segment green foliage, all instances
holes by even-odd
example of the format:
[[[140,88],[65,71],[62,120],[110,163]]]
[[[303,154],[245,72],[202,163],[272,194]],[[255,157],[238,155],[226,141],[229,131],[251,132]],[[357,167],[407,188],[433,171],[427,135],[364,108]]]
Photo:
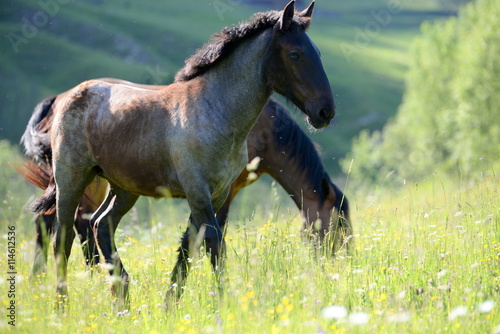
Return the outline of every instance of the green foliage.
[[[395,119],[387,124],[382,132],[376,132],[372,135],[362,134],[355,142],[352,153],[344,163],[344,170],[351,159],[355,160],[352,177],[362,183],[387,182],[406,180],[417,181],[427,177],[434,172],[459,173],[467,178],[474,170],[489,171],[500,166],[500,125],[497,121],[500,117],[500,97],[498,93],[500,85],[500,2],[492,0],[481,0],[462,8],[458,17],[431,24],[422,24],[422,34],[414,41],[411,51],[412,57],[403,102]]]

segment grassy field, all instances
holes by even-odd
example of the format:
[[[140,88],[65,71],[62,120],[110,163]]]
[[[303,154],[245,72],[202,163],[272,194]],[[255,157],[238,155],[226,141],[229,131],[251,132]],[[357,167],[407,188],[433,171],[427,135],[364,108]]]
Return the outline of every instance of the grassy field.
[[[3,273],[0,277],[0,300],[4,308],[0,329],[1,333],[69,333],[84,332],[109,333],[500,333],[500,235],[499,176],[464,182],[444,180],[437,175],[424,184],[413,184],[397,191],[384,190],[356,194],[347,186],[346,192],[350,199],[355,236],[353,254],[340,253],[334,261],[314,252],[309,243],[301,238],[298,211],[276,186],[265,197],[258,184],[242,191],[233,209],[227,238],[228,256],[222,294],[217,289],[208,259],[203,255],[194,258],[191,272],[182,300],[165,314],[162,303],[176,255],[176,249],[188,215],[184,201],[143,199],[121,225],[117,234],[119,251],[132,279],[130,310],[113,310],[107,275],[101,266],[86,270],[78,243],[74,244],[69,271],[70,307],[66,315],[55,312],[55,269],[52,257],[46,274],[29,278],[33,247],[32,217],[22,208],[36,194],[11,171],[2,170],[0,182],[4,186],[0,212],[3,254],[0,263]],[[9,297],[7,242],[9,225],[15,229],[15,298]],[[16,327],[8,326],[7,309],[13,299],[16,307]],[[7,147],[2,146],[1,162],[17,160]]]
[[[341,252],[334,260],[313,249],[301,235],[300,217],[292,201],[268,179],[242,191],[232,209],[227,239],[228,257],[223,283],[223,293],[219,291],[207,258],[202,252],[195,258],[182,300],[165,314],[163,302],[180,239],[189,213],[185,202],[178,200],[154,200],[143,198],[124,219],[117,233],[118,250],[131,277],[131,304],[128,310],[113,310],[108,278],[103,266],[87,269],[76,241],[69,267],[69,311],[63,315],[55,309],[55,265],[51,256],[46,274],[29,278],[34,246],[33,217],[23,209],[39,193],[24,182],[6,163],[23,159],[9,143],[0,140],[0,226],[3,255],[0,259],[0,301],[4,311],[0,323],[0,332],[27,333],[379,333],[500,333],[500,235],[499,175],[478,175],[471,181],[443,179],[438,173],[421,184],[408,184],[400,189],[378,189],[368,192],[354,191],[347,182],[345,192],[350,200],[354,234],[352,253]],[[221,14],[214,9],[212,1],[183,1],[181,5],[150,0],[138,2],[116,1],[76,1],[60,7],[51,24],[42,27],[16,52],[5,38],[0,43],[0,87],[1,91],[0,136],[16,142],[36,102],[90,77],[112,76],[139,82],[157,83],[169,81],[187,56],[223,26],[246,19],[258,9],[233,0],[230,10]],[[454,14],[456,1],[401,2],[401,11],[391,13],[382,24],[373,16],[389,10],[387,1],[319,1],[310,35],[318,45],[339,107],[338,125],[311,137],[322,146],[322,158],[330,171],[335,170],[335,161],[349,149],[350,139],[362,128],[378,129],[395,113],[400,101],[407,61],[407,49],[421,22]],[[0,11],[0,33],[20,32],[24,17],[31,18],[41,9],[38,0],[11,0]],[[15,241],[15,263],[9,262],[9,241]],[[11,304],[15,305],[15,327],[8,324]],[[17,272],[15,283],[9,279],[11,270]],[[345,53],[346,47],[355,47],[350,57]]]

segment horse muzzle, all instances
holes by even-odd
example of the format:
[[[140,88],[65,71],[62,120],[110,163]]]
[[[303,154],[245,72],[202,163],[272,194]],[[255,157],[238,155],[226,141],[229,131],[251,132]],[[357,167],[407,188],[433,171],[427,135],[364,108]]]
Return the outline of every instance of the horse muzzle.
[[[335,105],[332,100],[332,103],[328,103],[324,104],[319,107],[315,107],[311,106],[311,108],[306,108],[306,113],[308,116],[308,121],[314,128],[318,129],[323,128],[328,126],[335,115]]]

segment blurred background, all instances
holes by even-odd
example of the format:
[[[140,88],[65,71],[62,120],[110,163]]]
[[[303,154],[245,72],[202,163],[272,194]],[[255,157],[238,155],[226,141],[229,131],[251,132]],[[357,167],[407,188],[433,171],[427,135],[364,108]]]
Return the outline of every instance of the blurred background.
[[[330,80],[338,110],[334,125],[319,132],[308,131],[332,177],[342,186],[348,173],[355,187],[401,184],[407,180],[420,181],[437,172],[466,174],[479,169],[492,173],[498,165],[500,130],[498,123],[499,87],[500,4],[492,0],[467,1],[463,0],[383,1],[379,0],[337,1],[317,0],[309,35],[321,50],[323,63]],[[140,83],[168,84],[187,58],[216,32],[227,26],[246,20],[255,12],[283,8],[287,1],[237,0],[132,1],[128,0],[3,0],[0,6],[0,84],[0,140],[6,140],[3,145],[17,151],[17,145],[35,105],[44,98],[64,91],[87,79],[102,77],[114,77]],[[302,116],[288,103],[291,114],[307,129]],[[301,11],[309,2],[300,0],[296,6]]]

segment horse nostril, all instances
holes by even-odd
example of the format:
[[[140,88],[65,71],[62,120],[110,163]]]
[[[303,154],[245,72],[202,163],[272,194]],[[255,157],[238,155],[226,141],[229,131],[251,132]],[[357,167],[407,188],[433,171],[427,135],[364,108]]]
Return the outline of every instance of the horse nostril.
[[[335,114],[336,113],[332,110],[328,110],[327,108],[324,108],[319,111],[319,115],[322,119],[327,120],[328,120],[332,119]]]

